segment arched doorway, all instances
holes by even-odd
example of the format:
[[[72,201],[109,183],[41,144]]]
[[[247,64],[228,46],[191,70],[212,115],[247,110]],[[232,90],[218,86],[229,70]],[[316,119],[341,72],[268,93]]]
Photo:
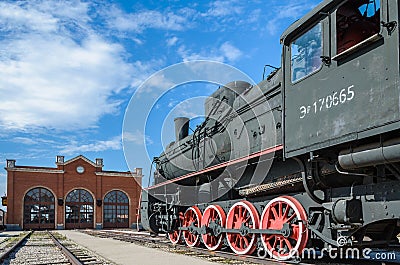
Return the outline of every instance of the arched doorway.
[[[103,228],[129,228],[129,203],[128,196],[123,192],[118,190],[114,190],[106,194],[104,198],[103,217]]]
[[[55,199],[52,193],[46,188],[39,187],[30,190],[25,194],[24,199],[24,220],[23,229],[32,229],[36,230],[45,229],[55,229]]]
[[[88,191],[81,189],[75,189],[68,194],[65,201],[65,229],[91,228],[95,227],[94,226],[94,201],[92,195]]]

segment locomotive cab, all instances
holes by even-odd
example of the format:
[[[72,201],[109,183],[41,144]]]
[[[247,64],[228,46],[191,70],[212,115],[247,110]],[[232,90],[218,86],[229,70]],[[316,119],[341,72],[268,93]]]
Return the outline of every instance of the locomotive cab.
[[[346,1],[326,0],[307,15],[289,27],[280,38],[283,45],[284,95],[284,130],[285,140],[284,151],[286,157],[291,157],[375,135],[380,131],[394,130],[399,128],[399,53],[398,32],[395,28],[398,20],[398,1],[380,0],[350,0]]]

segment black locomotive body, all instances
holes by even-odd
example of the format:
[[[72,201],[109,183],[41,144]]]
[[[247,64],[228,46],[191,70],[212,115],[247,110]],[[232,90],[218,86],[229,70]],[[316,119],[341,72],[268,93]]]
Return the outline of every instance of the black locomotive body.
[[[275,259],[290,259],[302,253],[306,247],[320,248],[328,246],[341,247],[399,247],[398,235],[400,231],[400,147],[399,33],[398,29],[400,1],[384,0],[325,0],[307,15],[289,27],[282,35],[282,66],[256,86],[240,81],[235,81],[220,87],[205,103],[206,119],[192,134],[188,135],[187,118],[176,119],[176,140],[155,160],[159,177],[155,184],[143,191],[141,203],[141,221],[146,229],[155,233],[166,232],[173,243],[185,242],[189,246],[205,245],[210,250],[228,247],[237,254],[249,254],[262,249]]]

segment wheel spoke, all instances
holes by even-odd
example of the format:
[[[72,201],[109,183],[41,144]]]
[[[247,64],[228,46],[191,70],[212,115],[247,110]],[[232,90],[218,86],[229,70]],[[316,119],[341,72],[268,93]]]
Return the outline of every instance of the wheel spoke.
[[[286,247],[287,246],[289,251],[293,249],[292,245],[288,239],[286,238],[284,238],[284,242],[286,243]]]
[[[289,223],[290,222],[296,217],[295,213],[293,213],[290,217],[286,218],[285,223]]]
[[[280,244],[279,245],[281,251],[283,248],[283,244],[284,242],[281,237],[279,238]]]
[[[269,236],[265,236],[264,239],[266,241],[268,241],[272,238],[274,238],[274,235],[267,235]]]
[[[279,217],[282,217],[282,213],[283,211],[282,206],[282,202],[278,202],[278,213]]]
[[[243,237],[243,241],[244,241],[246,246],[249,246],[249,241],[247,237]]]
[[[216,219],[217,217],[217,212],[215,210],[211,210],[210,215],[210,221],[212,221]]]
[[[273,244],[272,249],[275,249],[278,242],[279,237],[278,239],[278,237],[274,237],[275,239],[274,243]]]
[[[249,215],[244,221],[243,219],[243,223],[247,223],[251,220],[251,216]]]
[[[236,246],[240,240],[240,235],[236,234],[235,234],[234,239],[235,237]]]
[[[277,212],[275,208],[276,207],[271,207],[271,210],[276,220],[278,217],[279,217]]]
[[[282,217],[282,219],[284,219],[286,223],[288,221],[285,220],[287,217],[288,216],[290,207],[287,205],[284,213]]]

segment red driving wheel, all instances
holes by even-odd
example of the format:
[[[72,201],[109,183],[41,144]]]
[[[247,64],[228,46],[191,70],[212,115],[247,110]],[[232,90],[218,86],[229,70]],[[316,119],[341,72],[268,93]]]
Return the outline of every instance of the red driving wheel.
[[[202,216],[201,212],[197,206],[193,206],[189,208],[188,208],[185,213],[183,219],[182,226],[185,227],[189,227],[193,224],[196,227],[200,227]],[[189,247],[194,247],[199,245],[200,241],[200,236],[195,234],[188,230],[184,230],[183,232],[183,236],[186,243]]]
[[[172,244],[177,244],[181,243],[181,230],[175,229],[177,230],[171,231],[173,232],[168,233],[168,237]],[[179,216],[178,227],[181,226],[183,218],[183,213],[181,212],[180,211]]]
[[[266,206],[261,216],[260,225],[260,229],[272,229],[281,230],[284,224],[288,224],[291,231],[290,235],[286,237],[279,234],[261,234],[261,240],[264,247],[271,257],[280,260],[287,260],[300,255],[304,249],[308,240],[308,232],[304,223],[307,221],[307,215],[305,210],[300,203],[294,198],[290,196],[281,196],[270,201]]]
[[[247,201],[241,201],[234,204],[230,209],[227,216],[226,227],[228,229],[239,229],[242,227],[242,223],[246,227],[250,228],[255,229],[259,227],[259,216],[257,211],[254,205]],[[256,234],[250,234],[243,235],[239,233],[227,233],[226,236],[229,245],[232,250],[237,254],[242,255],[249,254],[253,253],[256,248]]]
[[[225,225],[226,219],[226,215],[224,211],[221,206],[217,205],[210,205],[204,210],[201,223],[201,227],[206,226],[211,228],[212,225],[218,225],[222,227]],[[214,235],[210,233],[207,233],[202,235],[203,242],[206,247],[210,250],[217,250],[221,248],[223,244],[223,234],[221,233],[217,236]]]

